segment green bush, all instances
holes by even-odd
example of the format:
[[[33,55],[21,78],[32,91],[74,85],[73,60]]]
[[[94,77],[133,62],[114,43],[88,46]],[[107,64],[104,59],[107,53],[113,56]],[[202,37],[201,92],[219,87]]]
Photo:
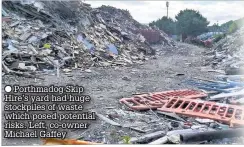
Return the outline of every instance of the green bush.
[[[238,28],[238,26],[236,22],[234,22],[230,25],[228,33],[230,34],[235,32]]]
[[[212,41],[217,42],[226,36],[224,35],[226,34],[217,34],[215,35],[214,36],[214,40]]]

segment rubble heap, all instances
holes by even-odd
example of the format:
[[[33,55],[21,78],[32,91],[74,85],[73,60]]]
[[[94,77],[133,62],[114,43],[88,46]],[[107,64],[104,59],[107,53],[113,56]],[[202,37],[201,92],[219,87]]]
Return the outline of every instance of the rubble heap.
[[[161,30],[155,27],[156,28],[152,28],[148,26],[140,24],[140,23],[133,19],[129,12],[129,11],[115,8],[110,6],[104,6],[104,5],[96,9],[97,10],[99,11],[101,16],[104,21],[105,19],[106,24],[112,26],[116,26],[116,28],[120,30],[123,34],[128,34],[126,35],[130,36],[130,39],[138,39],[144,42],[145,40],[149,43],[160,43],[169,46],[175,46],[175,44],[173,40],[168,37],[168,35]],[[112,17],[115,16],[117,17]]]
[[[143,36],[139,33],[132,33],[135,29],[146,27],[135,21],[127,11],[105,6],[95,9],[91,8],[88,4],[83,3],[79,1],[45,1],[41,2],[40,1],[3,1],[4,18],[9,17],[10,20],[3,19],[2,33],[3,45],[3,68],[5,72],[10,73],[25,74],[23,73],[39,70],[68,67],[83,68],[88,68],[92,66],[130,65],[136,63],[142,63],[146,55],[152,55],[156,53],[150,46]],[[116,11],[115,14],[109,11]]]
[[[244,66],[244,61],[243,57],[244,51],[244,39],[243,41],[244,35],[244,27],[242,27],[234,33],[228,36],[221,40],[213,47],[211,52],[207,53],[210,57],[208,64],[210,64],[216,68],[221,69],[227,70],[235,68],[243,68]]]
[[[114,26],[114,25],[121,29],[124,32],[128,32],[132,35],[135,35],[130,33],[139,28],[146,28],[146,26],[141,24],[132,18],[132,17],[129,12],[130,11],[115,8],[110,6],[104,6],[104,5],[100,7],[96,9],[96,10],[100,12],[100,15],[105,22],[106,24]],[[114,17],[115,16],[117,17]]]

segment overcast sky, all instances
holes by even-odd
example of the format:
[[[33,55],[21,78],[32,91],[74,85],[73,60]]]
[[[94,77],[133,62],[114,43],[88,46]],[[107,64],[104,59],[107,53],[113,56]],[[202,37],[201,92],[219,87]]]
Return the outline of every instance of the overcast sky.
[[[200,11],[200,13],[210,21],[210,24],[217,23],[217,21],[221,24],[226,22],[230,20],[235,20],[244,17],[244,1],[214,1],[216,2],[210,1],[169,1],[169,17],[174,18],[177,13],[181,10],[188,8],[190,9],[194,9]],[[166,1],[160,0],[156,1],[150,0],[152,1],[134,0],[117,0],[103,1],[85,0],[85,2],[91,4],[92,7],[98,7],[102,5],[108,5],[119,8],[129,10],[134,19],[140,22],[141,23],[148,23],[152,21],[162,17],[162,16],[166,16],[167,12],[166,7]]]

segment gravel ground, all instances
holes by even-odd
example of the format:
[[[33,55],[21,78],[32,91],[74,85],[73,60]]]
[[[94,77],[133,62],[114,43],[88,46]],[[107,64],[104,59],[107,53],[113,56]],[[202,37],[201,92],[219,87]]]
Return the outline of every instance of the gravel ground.
[[[130,97],[133,93],[152,92],[167,90],[186,88],[195,88],[183,83],[183,80],[195,77],[210,78],[216,73],[201,71],[205,58],[202,53],[204,49],[192,45],[184,44],[179,44],[177,48],[172,47],[170,48],[165,48],[158,46],[154,46],[158,51],[156,57],[152,57],[142,65],[134,65],[130,67],[97,68],[91,68],[91,72],[87,72],[80,70],[74,70],[69,74],[61,73],[59,79],[53,73],[43,74],[42,76],[43,80],[26,78],[7,75],[3,76],[2,80],[3,82],[3,87],[8,84],[33,85],[48,85],[52,84],[59,85],[75,84],[84,86],[86,93],[90,95],[93,101],[85,109],[97,111],[101,114],[110,116],[117,122],[125,124],[136,124],[142,126],[141,129],[150,131],[161,130],[167,130],[167,121],[160,117],[162,124],[159,125],[153,121],[158,119],[156,115],[150,111],[148,112],[137,112],[125,111],[123,106],[119,103],[119,99],[126,97]],[[88,140],[110,143],[118,143],[121,139],[122,136],[136,136],[141,134],[126,128],[121,128],[109,125],[98,119],[94,124],[93,122],[87,131],[83,132],[83,130],[70,131],[69,136],[71,138],[81,138]],[[40,139],[3,139],[2,144],[5,145],[26,145],[41,144]],[[178,76],[175,74],[183,74],[185,75]],[[145,126],[145,123],[149,123],[150,125]]]

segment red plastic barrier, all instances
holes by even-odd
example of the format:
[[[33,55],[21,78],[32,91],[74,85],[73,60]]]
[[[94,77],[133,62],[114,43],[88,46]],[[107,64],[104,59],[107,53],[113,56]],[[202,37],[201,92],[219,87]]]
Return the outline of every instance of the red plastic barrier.
[[[173,91],[169,91],[153,93],[140,95],[135,96],[131,98],[124,98],[119,101],[123,103],[133,110],[139,110],[137,111],[143,110],[156,109],[160,111],[167,112],[171,112],[192,117],[197,117],[210,119],[223,122],[231,126],[240,125],[244,125],[244,107],[239,106],[220,103],[209,101],[204,101],[195,98],[205,97],[206,95],[205,93],[192,90],[177,90]]]
[[[244,125],[244,108],[239,106],[226,104],[200,100],[174,98],[170,98],[169,100],[168,98],[168,102],[164,103],[162,107],[158,108],[159,111],[168,112],[173,112],[175,113],[193,117],[207,118],[210,119],[223,122],[232,126],[237,125]]]
[[[183,90],[176,90],[159,92],[146,94],[138,95],[131,98],[124,98],[120,100],[120,102],[125,104],[129,107],[134,110],[143,110],[156,109],[160,107],[171,97],[176,97],[189,99],[193,99],[205,97],[208,95],[203,92],[200,92],[195,90],[191,90],[185,89]]]

